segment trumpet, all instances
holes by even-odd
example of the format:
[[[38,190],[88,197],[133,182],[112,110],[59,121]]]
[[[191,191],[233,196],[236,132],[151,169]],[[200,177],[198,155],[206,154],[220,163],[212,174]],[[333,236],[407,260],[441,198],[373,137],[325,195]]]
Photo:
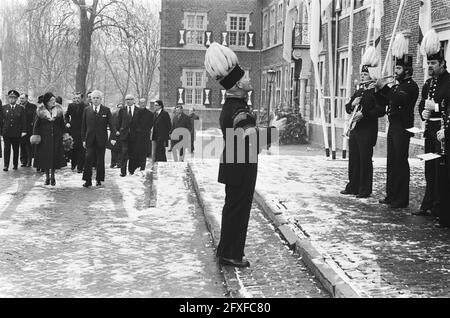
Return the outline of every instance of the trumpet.
[[[387,79],[391,78],[395,79],[395,75],[392,75],[388,76],[382,77],[378,79],[374,79],[366,81],[361,82],[358,84],[362,85],[366,84],[375,83],[380,79]],[[392,82],[394,81],[390,81],[389,83]]]

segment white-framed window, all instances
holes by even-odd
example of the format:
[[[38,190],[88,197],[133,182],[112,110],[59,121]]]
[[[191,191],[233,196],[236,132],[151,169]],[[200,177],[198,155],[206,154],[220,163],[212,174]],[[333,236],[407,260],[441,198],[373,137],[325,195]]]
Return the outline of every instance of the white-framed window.
[[[265,71],[263,71],[261,77],[261,108],[266,108],[267,106],[267,91],[268,85],[267,76],[267,72]]]
[[[325,67],[325,55],[320,55],[318,64],[319,74],[320,83],[322,88],[322,93],[323,91],[323,86],[325,82],[325,74],[326,76]],[[320,109],[319,96],[316,88],[315,96],[316,104],[315,102],[314,115],[314,119],[320,119],[321,113]]]
[[[283,99],[287,104],[287,106],[292,106],[290,93],[291,88],[290,73],[290,66],[288,65],[285,66],[284,77],[284,95]]]
[[[346,78],[347,80],[348,66],[348,51],[344,51],[339,53],[338,58],[338,98],[336,103],[337,107],[335,114],[336,118],[344,118],[345,114],[345,107],[347,92],[347,83]]]
[[[237,46],[246,47],[247,43],[247,32],[249,32],[249,27],[250,23],[248,14],[229,14],[228,17],[227,27],[229,44],[231,46]]]
[[[276,70],[274,86],[275,88],[275,100],[274,107],[278,107],[280,105],[281,101],[281,97],[282,79],[282,70],[281,68],[277,70]]]
[[[270,22],[269,31],[269,46],[270,46],[275,44],[275,28],[276,12],[276,8],[274,4],[270,9],[270,14],[269,18]]]
[[[183,69],[183,77],[182,79],[183,83],[183,87],[185,88],[185,104],[188,106],[203,106],[203,90],[206,86],[206,75],[204,69],[191,69]]]
[[[262,38],[263,44],[263,48],[265,48],[269,46],[269,14],[267,11],[263,13],[263,40]]]
[[[277,36],[276,43],[282,43],[283,41],[283,23],[284,19],[283,12],[283,1],[281,1],[278,3],[277,14],[277,24],[276,28]]]
[[[205,32],[207,29],[207,14],[205,13],[185,12],[184,19],[184,26],[186,30],[186,45],[204,45],[205,41]]]

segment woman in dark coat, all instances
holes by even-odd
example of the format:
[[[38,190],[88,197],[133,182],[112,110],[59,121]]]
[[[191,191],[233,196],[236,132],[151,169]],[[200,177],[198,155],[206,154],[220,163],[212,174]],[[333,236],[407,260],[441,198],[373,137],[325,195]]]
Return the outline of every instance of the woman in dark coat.
[[[67,165],[67,163],[64,157],[63,138],[63,134],[65,131],[65,125],[62,106],[56,103],[56,98],[50,91],[43,96],[43,104],[38,105],[33,131],[33,135],[41,135],[41,142],[37,145],[36,152],[36,157],[34,163],[35,167],[46,172],[46,178],[45,185],[55,185],[55,169],[59,169]]]

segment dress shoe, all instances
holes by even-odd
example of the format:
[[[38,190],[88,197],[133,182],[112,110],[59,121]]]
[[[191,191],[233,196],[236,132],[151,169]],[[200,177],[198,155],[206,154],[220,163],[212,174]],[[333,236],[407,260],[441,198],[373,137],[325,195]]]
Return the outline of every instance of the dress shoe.
[[[378,201],[380,204],[390,204],[391,202],[385,199],[382,199]]]
[[[18,168],[18,166],[14,166],[13,169],[13,170],[17,170]]]
[[[146,169],[144,168],[140,168],[140,171],[144,171]]]
[[[250,263],[246,260],[228,259],[229,258],[220,257],[219,260],[219,264],[228,266],[232,266],[240,268],[250,267]]]
[[[45,184],[46,185],[50,185],[50,178],[46,178],[44,185]]]
[[[8,170],[9,169],[5,167],[3,170],[3,171],[7,172]]]
[[[101,181],[97,181],[96,184],[96,186],[101,186],[101,184],[102,186]]]
[[[86,181],[83,185],[83,187],[87,187],[85,188],[92,186],[92,183],[90,181]]]
[[[127,175],[122,173],[120,175],[121,177],[125,177]]]
[[[51,178],[51,185],[54,186],[56,185],[56,181],[55,178]]]
[[[341,194],[346,195],[355,195],[355,193],[352,193],[346,190],[344,190],[340,191]]]

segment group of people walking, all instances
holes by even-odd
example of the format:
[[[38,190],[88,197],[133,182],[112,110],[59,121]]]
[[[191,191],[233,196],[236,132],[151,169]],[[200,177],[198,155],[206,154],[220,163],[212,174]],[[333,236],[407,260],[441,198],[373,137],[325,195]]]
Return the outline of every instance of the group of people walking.
[[[193,121],[199,118],[193,110],[189,117],[184,113],[181,105],[176,107],[177,110],[172,122],[161,100],[154,101],[154,112],[146,108],[146,99],[140,99],[138,104],[135,103],[135,98],[132,94],[125,97],[125,104],[107,107],[102,104],[103,93],[97,89],[88,93],[85,101],[82,93],[75,93],[65,113],[62,106],[62,99],[49,92],[38,98],[38,105],[29,103],[27,94],[20,94],[15,90],[9,90],[8,95],[8,104],[2,105],[0,99],[0,132],[4,141],[4,172],[8,171],[10,166],[11,148],[13,149],[13,169],[18,170],[19,153],[23,167],[31,167],[33,157],[33,167],[46,174],[45,185],[56,185],[55,170],[67,166],[67,162],[71,161],[71,169],[81,174],[84,188],[92,186],[93,172],[94,168],[96,185],[100,186],[105,179],[105,152],[108,147],[111,151],[111,168],[120,167],[120,176],[125,177],[128,173],[132,175],[137,169],[145,170],[147,158],[151,158],[152,162],[167,161],[166,148],[174,127],[185,127],[189,130],[191,138],[195,134]],[[70,150],[64,143],[70,138]],[[171,144],[179,142],[182,137],[177,137]],[[0,142],[0,158],[3,156]]]
[[[345,195],[355,195],[360,198],[367,198],[372,194],[373,170],[372,162],[373,148],[376,144],[378,131],[378,118],[387,115],[389,122],[387,138],[387,169],[386,196],[378,201],[392,209],[406,208],[409,204],[410,167],[408,162],[410,139],[414,134],[414,117],[416,103],[419,97],[419,87],[413,79],[413,56],[404,52],[395,53],[395,68],[394,77],[397,83],[391,87],[387,86],[389,79],[372,79],[369,69],[377,63],[363,63],[360,86],[346,105],[347,114],[352,114],[351,120],[354,126],[349,133],[349,182],[341,193]],[[450,118],[450,80],[443,49],[439,42],[433,44],[431,39],[438,39],[433,29],[424,36],[423,42],[428,44],[421,49],[427,54],[429,78],[423,86],[418,111],[420,117],[425,123],[425,153],[438,154],[437,159],[425,161],[426,191],[419,211],[413,211],[414,215],[430,215],[438,217],[440,226],[450,227],[450,181],[448,152],[450,144],[449,122]],[[400,34],[393,43],[405,41]],[[408,47],[397,43],[396,47]]]

